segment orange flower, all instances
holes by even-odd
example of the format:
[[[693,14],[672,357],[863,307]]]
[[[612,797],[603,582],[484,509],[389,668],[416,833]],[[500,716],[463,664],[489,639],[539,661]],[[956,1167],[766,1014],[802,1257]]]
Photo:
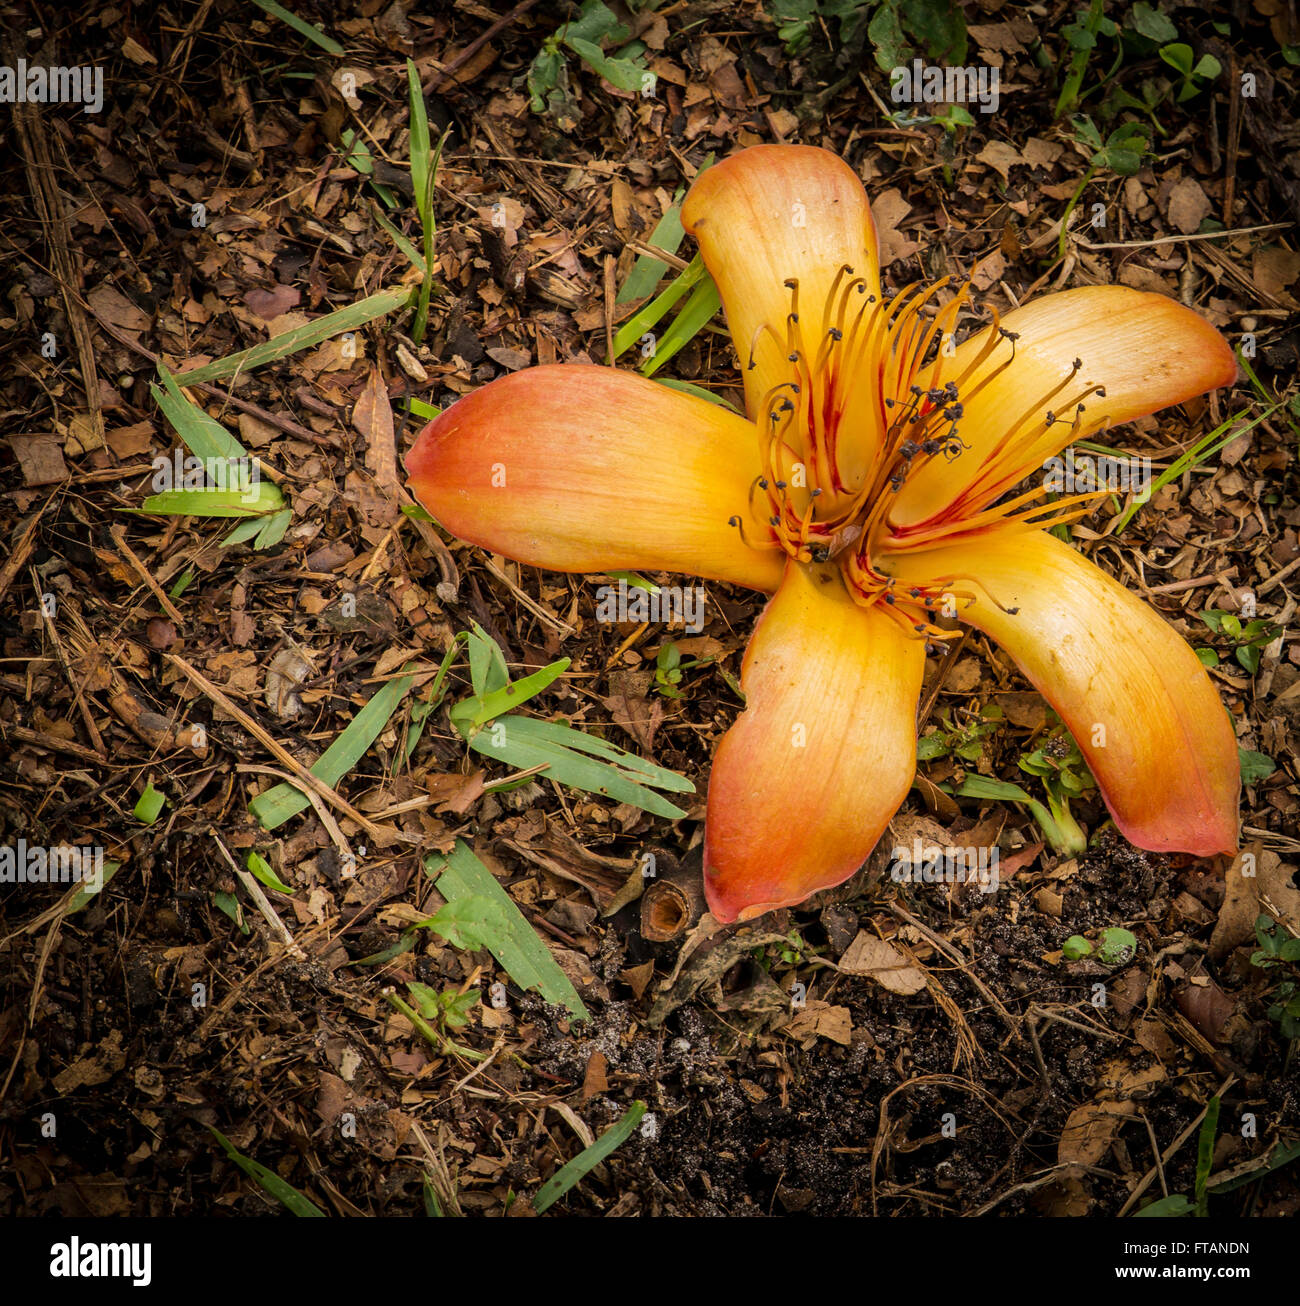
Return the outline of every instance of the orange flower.
[[[1075,289],[1037,299],[953,347],[952,334],[969,288],[938,304],[944,282],[883,297],[871,210],[856,174],[832,153],[806,146],[753,146],[703,172],[688,194],[682,216],[719,288],[744,375],[749,418],[628,373],[580,364],[538,367],[500,379],[457,402],[423,431],[406,462],[415,496],[453,534],[527,564],[573,572],[649,569],[687,572],[772,593],[746,652],[741,673],[748,704],[717,749],[708,794],[704,871],[709,907],[724,922],[758,915],[844,881],[863,863],[908,791],[915,772],[915,713],[927,647],[955,636],[944,617],[979,628],[1004,648],[1072,730],[1119,830],[1138,847],[1208,855],[1236,850],[1239,771],[1234,731],[1208,675],[1188,646],[1150,607],[1042,528],[1084,515],[1092,493],[1043,503],[1044,489],[1008,494],[1072,442],[1234,381],[1237,364],[1222,337],[1192,311],[1162,296],[1116,286]]]

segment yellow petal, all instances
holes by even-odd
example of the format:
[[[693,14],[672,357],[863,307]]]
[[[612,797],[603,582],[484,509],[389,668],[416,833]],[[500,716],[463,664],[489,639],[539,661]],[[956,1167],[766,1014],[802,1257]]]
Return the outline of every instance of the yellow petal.
[[[1210,677],[1188,645],[1158,613],[1063,542],[1042,531],[1002,530],[967,545],[891,555],[885,563],[903,586],[963,572],[978,577],[976,603],[957,614],[999,643],[1067,724],[1087,762],[1118,828],[1134,845],[1152,851],[1180,851],[1202,856],[1233,852],[1237,847],[1239,778],[1238,750],[1231,722]],[[957,580],[954,592],[970,582]]]
[[[1076,440],[1088,438],[1103,426],[1128,421],[1233,382],[1237,373],[1236,361],[1225,339],[1197,313],[1162,295],[1117,285],[1074,289],[1042,297],[1002,318],[1001,329],[1018,334],[1014,345],[1003,338],[981,364],[975,362],[995,335],[992,327],[963,342],[949,359],[940,358],[939,384],[956,378],[963,412],[956,428],[968,448],[952,461],[940,455],[916,466],[897,498],[890,520],[900,528],[936,519],[962,497],[979,488],[968,508],[981,509],[1027,475],[1041,475],[1042,462]],[[1077,427],[1073,400],[1097,386],[1105,387],[1105,395],[1087,394]],[[1064,419],[1044,427],[1045,413]],[[1071,374],[1076,358],[1083,367]]]
[[[721,921],[744,919],[800,902],[816,891],[842,883],[859,869],[909,790],[915,770],[915,713],[922,677],[925,648],[882,612],[853,604],[834,569],[807,567],[791,562],[779,591],[764,611],[747,650],[741,674],[748,705],[716,750],[709,787],[705,849],[705,884],[710,909]]]
[[[772,592],[780,582],[783,555],[749,548],[728,520],[737,515],[748,521],[748,495],[758,471],[757,438],[753,424],[722,407],[626,372],[586,364],[528,368],[495,381],[452,404],[422,432],[406,460],[412,493],[450,533],[529,565],[570,572],[645,569],[683,572]]]
[[[798,279],[800,329],[809,353],[814,356],[826,338],[828,300],[841,268],[847,265],[868,282],[868,292],[879,296],[878,251],[870,208],[863,186],[853,169],[838,156],[821,148],[789,145],[759,145],[742,150],[699,174],[681,210],[683,226],[694,236],[721,295],[729,327],[744,374],[748,412],[757,419],[762,395],[791,375],[785,346],[792,294],[783,282]],[[855,313],[863,296],[852,293],[849,305]],[[777,333],[755,338],[764,323]],[[756,367],[747,371],[752,348]]]

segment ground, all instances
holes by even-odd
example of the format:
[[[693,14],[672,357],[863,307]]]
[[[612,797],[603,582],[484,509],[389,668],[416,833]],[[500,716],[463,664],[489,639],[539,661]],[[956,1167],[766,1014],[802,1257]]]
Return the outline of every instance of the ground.
[[[1195,6],[1154,8],[1114,3],[1078,85],[1086,127],[1058,103],[1081,38],[1074,5],[964,4],[965,53],[950,21],[898,35],[915,57],[1000,71],[997,109],[952,115],[925,103],[891,122],[887,4],[670,3],[617,13],[627,30],[594,38],[629,63],[598,70],[554,37],[571,11],[560,5],[291,5],[343,48],[333,54],[249,3],[49,11],[4,5],[4,62],[102,68],[103,107],[0,105],[5,370],[0,377],[0,845],[100,847],[117,869],[98,897],[32,883],[0,886],[0,1209],[7,1214],[248,1214],[282,1209],[273,1176],[329,1213],[529,1214],[558,1168],[643,1102],[631,1136],[548,1209],[573,1214],[1121,1214],[1197,1188],[1197,1133],[1217,1105],[1209,1212],[1275,1216],[1299,1211],[1297,1062],[1280,1007],[1295,964],[1268,960],[1255,919],[1280,921],[1273,946],[1300,933],[1296,582],[1300,253],[1295,9],[1262,0],[1213,22]],[[1049,741],[1054,722],[1008,658],[978,635],[928,662],[918,783],[869,865],[841,889],[727,932],[693,923],[710,757],[741,709],[736,676],[763,597],[710,583],[703,631],[596,620],[597,577],[543,572],[469,546],[408,511],[400,465],[425,412],[532,363],[606,360],[607,339],[636,306],[609,307],[665,214],[709,157],[764,140],[824,145],[850,161],[871,195],[890,283],[972,274],[983,314],[1059,288],[1119,282],[1191,304],[1245,355],[1240,384],[1110,433],[1111,444],[1165,469],[1198,450],[1130,521],[1110,501],[1073,528],[1073,543],[1219,660],[1212,673],[1249,759],[1240,858],[1144,854],[1116,834],[1094,789],[1071,801],[1088,850],[1054,853],[1025,802],[951,796],[968,773],[1042,789],[1017,761]],[[421,77],[432,136],[448,133],[434,190],[436,266],[424,339],[407,304],[185,393],[256,454],[293,509],[279,541],[223,543],[231,521],[140,510],[176,440],[156,365],[194,369],[371,296],[420,284],[392,230],[421,244],[411,179],[407,57]],[[445,651],[478,622],[519,676],[564,656],[571,667],[524,709],[632,750],[694,782],[675,821],[537,777],[504,789],[511,767],[469,750],[446,712],[471,692],[464,657],[434,686]],[[521,987],[487,949],[410,926],[442,906],[431,875],[460,838],[490,870],[580,993],[589,1021]],[[315,760],[386,687],[394,702],[336,788],[268,831],[248,810],[253,797]],[[1000,849],[1000,889],[892,880],[884,845],[916,838]],[[720,319],[691,339],[662,372],[737,399],[740,376]],[[638,894],[646,850],[692,904],[683,934],[648,940]],[[393,1003],[415,984],[466,997],[466,1022],[419,1031]],[[1065,957],[1066,939],[1118,928],[1135,936],[1116,956]],[[240,1170],[212,1131],[272,1174]],[[1217,67],[1175,68],[1179,43]],[[529,66],[552,83],[530,109]],[[669,681],[670,644],[692,666]]]

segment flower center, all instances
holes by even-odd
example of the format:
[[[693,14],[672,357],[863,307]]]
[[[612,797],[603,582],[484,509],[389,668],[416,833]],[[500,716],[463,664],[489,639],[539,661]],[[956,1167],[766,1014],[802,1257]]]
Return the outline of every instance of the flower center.
[[[1013,423],[951,505],[935,518],[900,530],[890,524],[890,511],[905,483],[919,467],[938,459],[951,464],[971,452],[959,433],[964,394],[971,398],[1014,359],[1017,335],[1000,327],[996,314],[986,342],[954,368],[954,330],[958,314],[969,299],[969,281],[947,303],[932,307],[950,279],[904,288],[885,303],[869,292],[868,282],[844,264],[835,277],[821,313],[821,338],[813,349],[806,335],[818,329],[801,320],[798,279],[787,280],[792,302],[782,333],[766,322],[755,333],[747,366],[754,369],[758,348],[780,349],[786,378],[768,389],[757,411],[762,471],[751,488],[749,514],[760,528],[757,539],[749,538],[739,517],[731,519],[752,547],[780,549],[804,565],[837,564],[851,596],[865,606],[879,605],[916,637],[944,641],[958,633],[933,624],[975,600],[974,592],[953,585],[972,576],[948,573],[919,586],[898,587],[888,569],[889,553],[937,546],[1000,523],[1015,522],[1034,529],[1084,515],[1077,503],[1094,495],[1025,507],[1046,492],[1040,488],[991,508],[986,507],[1041,464],[1043,436],[1057,422],[1068,420],[1048,408],[1071,383],[1082,363]],[[1074,409],[1071,430],[1078,428],[1085,398],[1103,389],[1091,386],[1059,406]],[[986,364],[1004,340],[1010,342],[1010,356],[981,376]],[[1068,441],[1052,436],[1053,450]]]

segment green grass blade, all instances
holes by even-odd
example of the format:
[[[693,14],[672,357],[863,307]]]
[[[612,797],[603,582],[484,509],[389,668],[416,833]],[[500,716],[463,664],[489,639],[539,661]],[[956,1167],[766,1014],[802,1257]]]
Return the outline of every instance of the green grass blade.
[[[414,267],[423,274],[428,274],[428,267],[423,256],[415,246],[382,212],[378,207],[372,204],[372,215],[394,242],[397,247]]]
[[[474,736],[469,742],[473,750],[522,770],[544,765],[544,777],[580,790],[606,796],[669,819],[680,819],[686,812],[645,786],[649,784],[675,792],[693,792],[694,786],[685,777],[657,768],[632,754],[563,725],[521,716],[510,716]],[[603,751],[603,758],[588,755]]]
[[[473,626],[473,633],[465,635],[471,673],[471,680],[475,694],[480,697],[504,687],[510,680],[503,653],[494,640],[475,622]]]
[[[655,377],[658,383],[705,400],[734,412],[739,413],[735,405],[721,396],[699,385],[675,378],[661,377]]]
[[[151,384],[151,394],[168,421],[194,456],[206,463],[249,458],[248,452],[241,443],[218,422],[187,399],[167,368],[160,363],[158,369],[163,389]]]
[[[432,421],[441,414],[442,409],[412,396],[408,398],[409,407],[412,414],[426,421]],[[433,520],[426,512],[424,520]]]
[[[351,770],[374,742],[413,683],[414,675],[404,674],[387,683],[378,690],[310,769],[312,774],[332,789]],[[308,800],[296,786],[281,782],[250,801],[249,811],[269,832],[310,805]]]
[[[642,254],[637,259],[615,302],[621,304],[652,296],[659,283],[669,271],[669,265],[649,254]],[[679,198],[656,225],[647,243],[672,254],[676,253],[686,236],[681,221],[681,203]]]
[[[283,495],[272,482],[259,482],[255,492],[216,489],[167,491],[147,497],[139,509],[130,509],[126,511],[174,516],[215,517],[260,517],[280,510],[284,504]]]
[[[255,878],[268,887],[278,892],[291,896],[294,890],[283,882],[275,873],[269,863],[254,850],[250,850],[246,858],[246,867],[253,874]]]
[[[661,367],[673,358],[721,310],[721,299],[717,288],[711,277],[706,274],[704,279],[695,287],[686,303],[658,343],[654,355],[639,369],[644,376],[651,377]]]
[[[1131,502],[1111,534],[1117,534],[1123,531],[1136,514],[1158,491],[1190,469],[1214,457],[1222,448],[1272,415],[1281,406],[1278,402],[1243,426],[1235,426],[1245,415],[1244,411],[1227,419],[1212,431],[1207,433],[1156,478],[1145,498]]]
[[[410,290],[393,290],[381,292],[329,313],[302,326],[273,337],[267,341],[180,375],[179,380],[184,385],[209,382],[236,374],[242,374],[319,344],[337,335],[356,329],[408,305],[411,299]]]
[[[614,337],[614,358],[619,357],[636,343],[660,321],[677,303],[687,291],[696,287],[707,273],[701,257],[697,255],[687,267],[658,295],[624,323]]]
[[[567,1163],[542,1186],[533,1202],[533,1209],[540,1215],[578,1183],[593,1169],[629,1138],[646,1113],[646,1102],[636,1101],[615,1125],[577,1156]]]
[[[253,543],[254,550],[263,550],[273,546],[281,541],[291,521],[292,514],[290,509],[285,508],[266,517]],[[229,537],[222,543],[222,547],[228,546],[232,541]]]
[[[121,867],[122,863],[106,859],[103,865],[102,881],[98,888],[79,887],[72,893],[64,914],[71,914],[80,910],[97,897],[113,876]]]
[[[279,1174],[242,1153],[220,1132],[211,1126],[207,1126],[229,1158],[271,1196],[283,1204],[291,1213],[300,1217],[325,1217],[325,1212],[281,1178]]]
[[[336,56],[344,56],[346,52],[343,46],[303,19],[283,7],[274,0],[253,0],[256,5],[269,15],[275,17],[330,54]]]
[[[564,658],[482,697],[462,701],[452,711],[452,719],[462,734],[472,733],[494,718],[518,708],[542,691],[562,675],[570,666],[570,659]]]
[[[446,857],[432,856],[425,861],[426,872],[436,879],[436,888],[450,902],[473,896],[489,898],[498,904],[504,924],[485,941],[488,949],[521,989],[537,989],[548,1002],[566,1007],[576,1018],[587,1020],[590,1016],[572,984],[504,888],[464,841],[458,839],[452,853]]]
[[[1220,1096],[1216,1095],[1210,1099],[1198,1136],[1197,1162],[1194,1188],[1196,1215],[1202,1217],[1208,1216],[1208,1195],[1207,1188],[1209,1176],[1213,1167],[1213,1157],[1221,1104]]]
[[[416,206],[421,222],[427,224],[429,217],[426,207],[429,197],[431,142],[426,106],[417,67],[413,61],[407,58],[408,81],[410,152],[410,168]]]

